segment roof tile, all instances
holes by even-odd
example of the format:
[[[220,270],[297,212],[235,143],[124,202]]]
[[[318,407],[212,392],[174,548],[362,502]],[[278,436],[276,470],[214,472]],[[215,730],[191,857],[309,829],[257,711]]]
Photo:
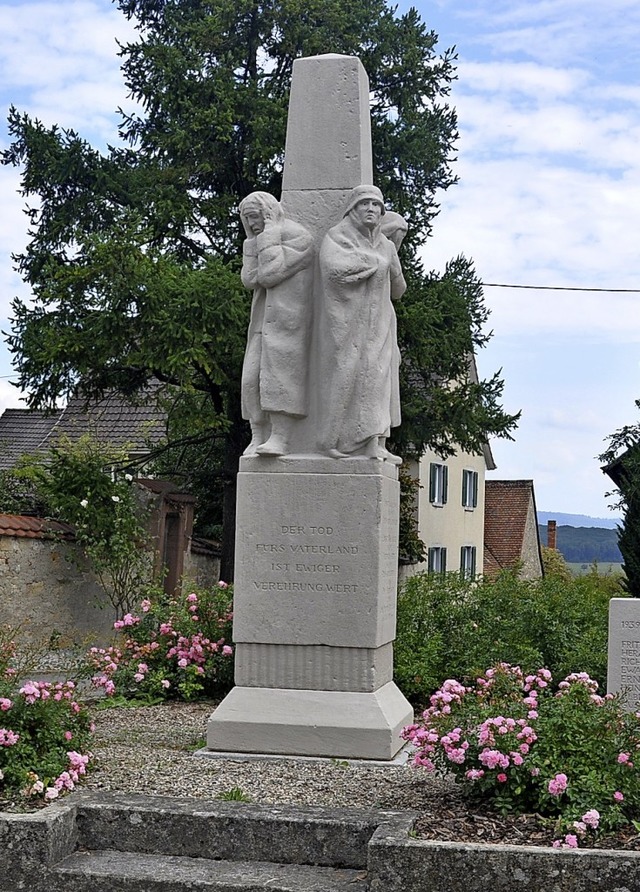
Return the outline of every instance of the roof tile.
[[[74,529],[70,524],[62,522],[29,516],[5,514],[0,514],[0,536],[35,538],[53,538],[61,536],[66,539],[71,539],[75,538]]]

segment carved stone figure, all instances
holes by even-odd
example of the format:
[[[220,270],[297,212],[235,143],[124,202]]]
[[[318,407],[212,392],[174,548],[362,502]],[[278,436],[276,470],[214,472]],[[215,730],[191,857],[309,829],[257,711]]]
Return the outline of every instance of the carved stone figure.
[[[253,192],[240,203],[241,219],[247,236],[243,248],[242,283],[254,292],[242,376],[242,416],[251,423],[252,441],[244,452],[248,455],[282,455],[288,452],[292,424],[308,413],[308,352],[312,311],[313,238],[303,226],[286,218],[279,202],[267,192]]]
[[[323,449],[335,458],[359,455],[400,463],[401,459],[386,451],[385,442],[391,428],[400,424],[399,385],[399,359],[396,318],[391,299],[400,298],[406,288],[395,245],[382,233],[381,221],[385,214],[382,194],[376,186],[357,186],[350,194],[342,221],[327,232],[320,249],[320,269],[322,301],[319,336],[319,349],[321,354],[323,407],[320,435]]]

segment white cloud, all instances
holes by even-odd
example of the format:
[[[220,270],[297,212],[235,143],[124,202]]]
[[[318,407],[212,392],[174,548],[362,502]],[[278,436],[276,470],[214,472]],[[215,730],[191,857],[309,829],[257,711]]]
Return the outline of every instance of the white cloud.
[[[117,106],[126,102],[126,91],[119,72],[116,37],[125,42],[133,36],[133,29],[122,14],[109,4],[87,0],[65,0],[64,3],[41,2],[19,3],[0,8],[0,79],[4,92],[16,106],[49,125],[56,123],[63,127],[85,130],[89,128],[94,136],[104,141],[113,135],[113,121],[111,117]]]
[[[13,386],[5,379],[0,378],[0,415],[8,408],[26,408],[24,401],[21,398],[21,392]]]

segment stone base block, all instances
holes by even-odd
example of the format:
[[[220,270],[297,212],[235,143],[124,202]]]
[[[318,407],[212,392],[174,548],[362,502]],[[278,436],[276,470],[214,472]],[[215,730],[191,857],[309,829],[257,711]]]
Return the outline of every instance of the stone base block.
[[[210,717],[207,734],[207,747],[212,750],[236,752],[391,760],[404,744],[399,735],[402,728],[413,721],[413,711],[409,703],[392,681],[372,693],[235,687]]]
[[[235,650],[235,683],[241,687],[264,687],[284,689],[373,692],[393,679],[393,647],[391,643],[376,649],[319,646],[307,646],[255,644],[237,642]]]

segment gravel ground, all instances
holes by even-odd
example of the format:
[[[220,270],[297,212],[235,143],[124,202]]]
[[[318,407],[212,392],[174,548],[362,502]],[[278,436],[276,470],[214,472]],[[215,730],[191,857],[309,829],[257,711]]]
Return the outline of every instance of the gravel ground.
[[[416,794],[425,784],[416,771],[407,765],[381,766],[351,763],[347,765],[340,760],[313,761],[288,759],[247,760],[197,757],[194,752],[205,744],[206,723],[216,704],[199,702],[191,704],[169,703],[154,707],[95,710],[96,733],[93,749],[97,767],[89,776],[85,786],[105,790],[203,798],[215,798],[233,789],[240,789],[255,802],[364,807],[409,807]],[[430,778],[427,784],[442,796],[453,784]]]
[[[212,799],[238,788],[255,803],[279,803],[336,806],[412,809],[418,813],[416,829],[419,836],[430,839],[509,844],[549,845],[554,838],[553,828],[545,825],[536,816],[504,817],[488,810],[469,806],[452,779],[439,778],[407,765],[344,764],[340,760],[306,761],[289,759],[249,760],[197,757],[195,751],[204,746],[207,721],[216,704],[199,702],[194,704],[168,703],[156,707],[95,709],[96,732],[93,747],[95,767],[82,786],[88,789]],[[628,832],[600,839],[597,847],[640,851],[640,835],[632,829]]]

